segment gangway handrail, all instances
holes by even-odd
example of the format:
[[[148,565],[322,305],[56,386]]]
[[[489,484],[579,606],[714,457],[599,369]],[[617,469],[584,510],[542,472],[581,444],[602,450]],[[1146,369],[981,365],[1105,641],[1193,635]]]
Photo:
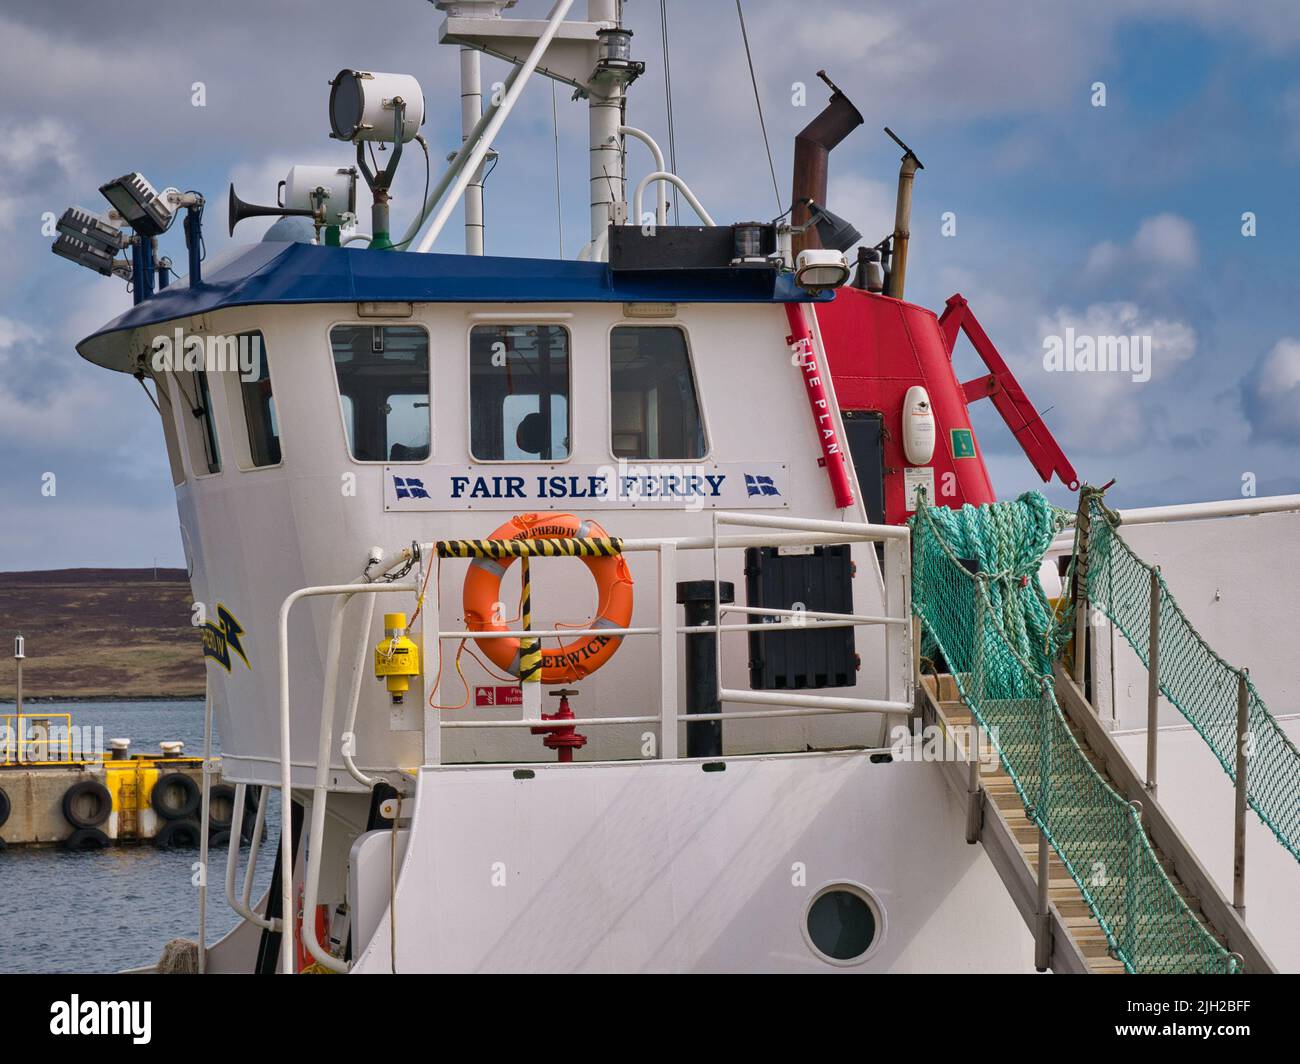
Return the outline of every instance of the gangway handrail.
[[[1244,668],[1233,666],[1217,653],[1192,624],[1169,589],[1159,568],[1137,556],[1094,495],[1086,535],[1080,548],[1087,560],[1082,570],[1086,588],[1085,608],[1096,607],[1118,629],[1148,674],[1147,788],[1155,789],[1159,698],[1162,694],[1195,729],[1236,787],[1234,885],[1234,905],[1245,908],[1245,810],[1248,804],[1283,847],[1300,862],[1300,806],[1294,798],[1300,786],[1300,752],[1265,704]],[[1208,706],[1201,692],[1218,692],[1231,703],[1216,710],[1212,696]],[[1203,665],[1198,675],[1185,672],[1188,660]]]

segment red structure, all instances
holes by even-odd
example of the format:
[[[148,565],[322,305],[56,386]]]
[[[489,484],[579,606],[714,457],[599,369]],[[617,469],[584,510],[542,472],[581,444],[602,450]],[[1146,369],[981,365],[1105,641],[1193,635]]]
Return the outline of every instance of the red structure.
[[[962,296],[951,297],[941,318],[924,307],[847,286],[837,291],[835,301],[816,306],[817,318],[840,410],[849,418],[855,413],[879,415],[885,521],[904,523],[913,511],[907,496],[909,464],[903,446],[903,400],[910,387],[921,386],[927,390],[937,427],[932,462],[935,503],[956,508],[993,502],[996,496],[969,418],[968,405],[984,396],[991,399],[1044,482],[1056,474],[1066,485],[1077,489],[1077,474]],[[951,356],[959,333],[964,331],[990,372],[963,385],[955,375]],[[854,461],[865,484],[864,458],[854,449]],[[913,482],[926,474],[924,467],[911,466]]]

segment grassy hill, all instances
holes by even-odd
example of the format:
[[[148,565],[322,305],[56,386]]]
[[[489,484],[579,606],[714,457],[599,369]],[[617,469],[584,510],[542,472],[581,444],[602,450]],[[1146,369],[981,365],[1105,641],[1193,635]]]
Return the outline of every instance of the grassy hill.
[[[67,570],[0,573],[0,699],[12,701],[15,689],[15,664],[12,657],[12,638],[20,632],[25,636],[24,698],[170,698],[201,697],[204,690],[204,668],[199,630],[191,625],[192,592],[184,570],[154,569],[71,569]]]

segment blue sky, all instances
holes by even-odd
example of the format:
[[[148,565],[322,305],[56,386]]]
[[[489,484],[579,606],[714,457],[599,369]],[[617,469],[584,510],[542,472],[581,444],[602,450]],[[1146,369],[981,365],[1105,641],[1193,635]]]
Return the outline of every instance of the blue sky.
[[[824,66],[867,118],[832,158],[831,206],[875,241],[890,229],[898,151],[880,130],[890,124],[926,163],[916,185],[908,298],[939,310],[954,291],[964,294],[1083,475],[1096,482],[1118,477],[1113,499],[1126,506],[1236,497],[1251,473],[1259,495],[1300,492],[1300,201],[1300,11],[1291,0],[1098,0],[1082,3],[928,0],[903,5],[841,0],[744,0],[779,182],[788,187],[793,137],[826,98],[814,72]],[[84,365],[72,345],[130,303],[123,286],[50,256],[41,218],[74,203],[100,210],[99,183],[137,168],[160,187],[198,188],[219,202],[232,178],[245,199],[266,203],[292,163],[349,163],[348,149],[327,138],[327,79],[344,66],[415,73],[429,102],[425,133],[439,158],[459,142],[456,51],[435,44],[439,14],[424,0],[225,2],[23,4],[0,2],[0,235],[6,243],[0,275],[0,569],[181,563],[173,497],[156,416],[135,381]],[[668,0],[679,169],[719,221],[777,214],[732,0]],[[488,182],[488,252],[546,256],[558,254],[549,82],[536,78],[496,144],[502,160]],[[1099,334],[1136,332],[1153,337],[1152,380],[1140,384],[1118,374],[1046,373],[1042,340],[1067,328]],[[667,144],[657,0],[629,0],[626,17],[648,74],[632,88],[629,119]],[[565,254],[573,256],[585,227],[585,111],[559,92]],[[990,407],[980,404],[975,421],[998,491],[1008,497],[1037,481]],[[403,162],[393,212],[403,226],[424,182],[416,153]],[[208,215],[209,254],[228,245],[220,207]],[[458,251],[461,230],[452,222],[438,250]],[[632,144],[629,173],[639,178],[649,160]],[[512,14],[541,15],[549,4],[523,0]],[[793,83],[808,83],[808,107],[792,106]],[[975,377],[974,355],[958,349],[959,372]],[[956,236],[939,235],[944,212],[956,213]],[[1257,236],[1242,236],[1242,213],[1255,212]],[[57,495],[41,494],[44,473],[57,474]],[[192,106],[192,84],[202,81],[207,106]],[[505,67],[485,59],[485,78],[503,78]],[[1093,107],[1094,83],[1105,83],[1106,107]],[[179,231],[164,250],[183,259]]]

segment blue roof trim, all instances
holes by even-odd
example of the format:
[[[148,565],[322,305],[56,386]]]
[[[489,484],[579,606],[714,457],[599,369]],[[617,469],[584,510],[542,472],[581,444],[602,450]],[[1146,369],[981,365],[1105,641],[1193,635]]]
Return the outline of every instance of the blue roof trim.
[[[123,314],[81,343],[108,334],[231,307],[272,304],[372,302],[541,303],[570,302],[786,303],[816,301],[833,296],[813,297],[795,284],[791,274],[749,269],[684,270],[662,273],[614,273],[607,264],[556,260],[378,251],[296,243],[264,243],[234,250],[205,272],[203,282],[194,288],[176,283]]]

